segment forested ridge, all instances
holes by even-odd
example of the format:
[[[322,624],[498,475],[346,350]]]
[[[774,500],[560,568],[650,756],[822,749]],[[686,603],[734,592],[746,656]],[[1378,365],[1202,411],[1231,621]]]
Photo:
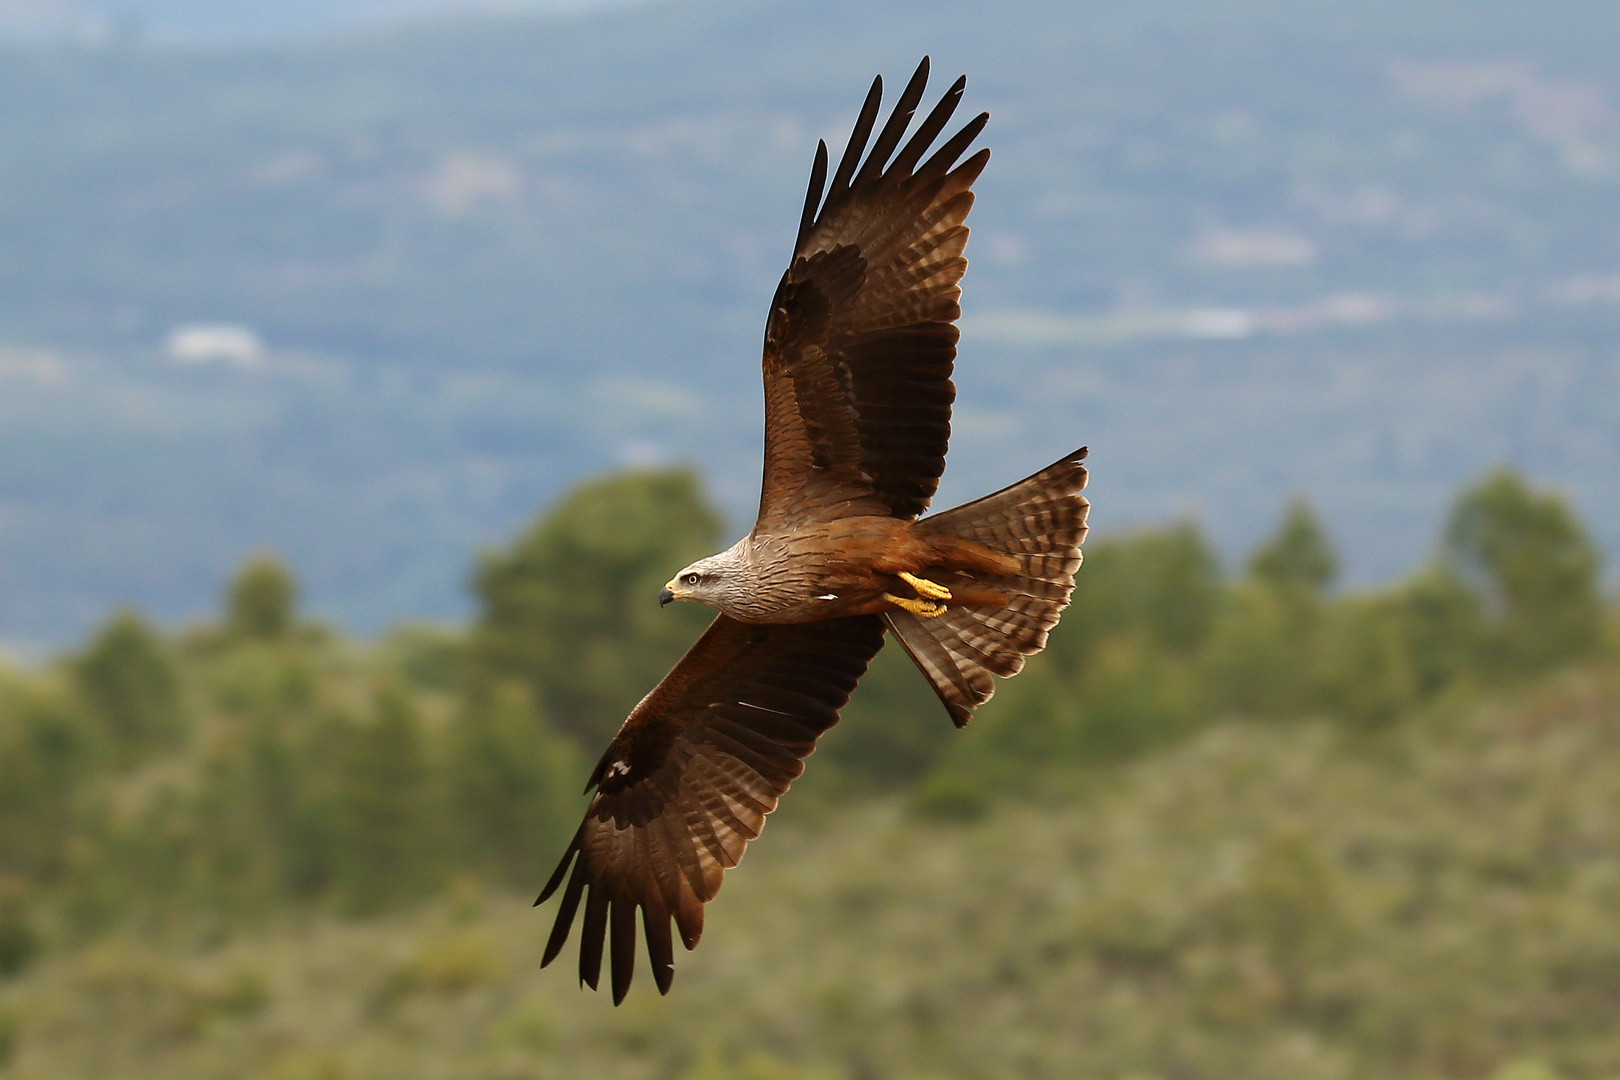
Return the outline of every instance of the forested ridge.
[[[44,665],[0,668],[0,1054],[15,1076],[852,1078],[877,1077],[1616,1077],[1620,1063],[1620,648],[1594,545],[1561,498],[1503,470],[1458,495],[1430,562],[1376,591],[1336,590],[1337,553],[1309,505],[1297,501],[1241,568],[1224,569],[1193,522],[1091,540],[1073,602],[1047,649],[959,734],[899,651],[886,651],[713,911],[704,945],[679,959],[673,996],[659,1000],[644,972],[624,1010],[576,990],[567,970],[535,971],[547,917],[526,908],[577,821],[587,767],[624,715],[698,633],[706,612],[655,603],[670,570],[721,545],[721,521],[689,472],[616,474],[574,490],[469,574],[480,615],[467,626],[403,626],[375,642],[353,641],[301,613],[294,576],[271,555],[244,564],[210,622],[160,629],[132,610],[113,614],[83,646]]]

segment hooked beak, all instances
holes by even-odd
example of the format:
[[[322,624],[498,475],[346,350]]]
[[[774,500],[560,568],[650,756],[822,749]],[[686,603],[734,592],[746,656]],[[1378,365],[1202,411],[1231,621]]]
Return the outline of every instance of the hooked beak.
[[[676,598],[671,583],[665,585],[660,591],[658,599],[661,607],[667,606]]]

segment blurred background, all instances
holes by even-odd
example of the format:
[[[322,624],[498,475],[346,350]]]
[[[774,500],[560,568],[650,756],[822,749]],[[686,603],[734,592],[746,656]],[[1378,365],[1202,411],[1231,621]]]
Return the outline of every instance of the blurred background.
[[[0,0],[0,1076],[765,1080],[1393,1078],[1620,1079],[1620,617],[1611,567],[1620,537],[1620,30],[1608,2],[1163,0],[1123,4],[570,0],[494,6],[446,0]],[[757,356],[767,301],[788,255],[816,138],[839,148],[874,72],[896,90],[923,53],[992,117],[965,284],[955,435],[940,506],[983,494],[1090,443],[1094,529],[1072,606],[1049,649],[958,734],[902,656],[884,654],[712,915],[666,1000],[643,972],[623,1009],[536,965],[551,913],[527,908],[578,818],[582,778],[623,715],[699,632],[703,613],[654,603],[669,572],[746,530],[757,495],[761,417]]]

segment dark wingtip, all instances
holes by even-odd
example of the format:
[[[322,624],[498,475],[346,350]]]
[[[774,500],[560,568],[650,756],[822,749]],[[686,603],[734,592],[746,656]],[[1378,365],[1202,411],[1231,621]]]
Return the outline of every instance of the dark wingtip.
[[[578,972],[581,982],[594,990],[598,988],[605,940],[610,899],[605,888],[600,885],[593,885],[590,889],[585,905],[579,959]]]
[[[616,1006],[622,1002],[633,981],[637,945],[636,928],[637,904],[621,894],[612,900],[609,928],[609,939],[610,979],[613,1001]]]
[[[643,908],[643,922],[652,974],[661,995],[667,995],[674,978],[673,950],[670,914],[656,903]]]
[[[966,80],[962,75],[951,86],[920,125],[910,140],[893,161],[890,168],[902,176],[912,174],[922,156],[944,128],[960,102],[965,90]]]
[[[884,174],[890,159],[914,116],[925,90],[929,72],[929,62],[926,55],[897,99],[894,109],[872,146],[865,161],[853,178],[850,186],[858,187],[871,182]]]
[[[814,225],[824,191],[829,161],[827,146],[824,140],[819,139],[799,227],[795,242],[795,253],[802,247],[806,238]]]
[[[919,175],[936,177],[950,171],[961,156],[982,131],[988,122],[989,113],[985,110],[969,121],[931,156],[917,171]],[[978,167],[982,169],[982,160]]]
[[[579,838],[577,833],[571,841],[558,864],[537,898],[533,906],[538,906],[553,895],[564,879],[567,870],[579,848]]]
[[[846,191],[865,148],[881,106],[882,90],[882,75],[875,76],[852,131],[836,171],[826,193],[826,200],[830,203]]]
[[[560,954],[571,931],[580,898],[586,884],[583,857],[576,862],[567,888],[564,892],[543,955],[541,967],[546,967]]]

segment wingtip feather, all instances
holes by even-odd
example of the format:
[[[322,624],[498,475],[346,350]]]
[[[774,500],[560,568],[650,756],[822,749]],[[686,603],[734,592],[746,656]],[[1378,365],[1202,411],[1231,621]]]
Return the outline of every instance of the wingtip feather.
[[[910,140],[895,158],[891,168],[904,176],[912,174],[918,162],[949,121],[959,104],[965,91],[966,77],[961,75],[951,86],[920,125]]]
[[[875,76],[851,134],[833,179],[827,191],[826,200],[830,202],[847,190],[866,145],[880,108],[882,95],[882,78],[880,74]]]
[[[538,906],[546,901],[554,893],[561,883],[570,864],[579,850],[579,837],[577,833],[571,841],[560,861],[538,896],[533,906]]]
[[[637,905],[634,900],[624,896],[615,896],[611,904],[610,953],[610,972],[613,1002],[615,1006],[622,1003],[633,981],[637,939],[635,921]]]
[[[813,228],[824,190],[828,165],[828,151],[824,140],[819,139],[797,236],[795,242],[795,252],[800,250],[809,232]]]
[[[598,990],[610,900],[607,890],[599,884],[590,888],[586,904],[579,958],[578,972],[581,983],[593,990]]]
[[[926,55],[901,93],[889,118],[852,183],[853,188],[870,182],[881,176],[912,119],[925,91],[929,72],[929,64]]]
[[[935,176],[951,171],[957,160],[984,128],[989,119],[989,112],[981,112],[966,124],[931,156],[917,171],[918,176]],[[988,149],[983,149],[973,159],[969,159],[969,164],[981,155],[988,161]]]
[[[577,863],[561,902],[542,957],[541,968],[546,967],[557,958],[565,945],[575,918],[579,900],[585,887],[585,877],[583,860]]]
[[[653,977],[661,995],[667,995],[674,979],[673,948],[669,912],[657,909],[655,904],[642,907],[643,925]]]

